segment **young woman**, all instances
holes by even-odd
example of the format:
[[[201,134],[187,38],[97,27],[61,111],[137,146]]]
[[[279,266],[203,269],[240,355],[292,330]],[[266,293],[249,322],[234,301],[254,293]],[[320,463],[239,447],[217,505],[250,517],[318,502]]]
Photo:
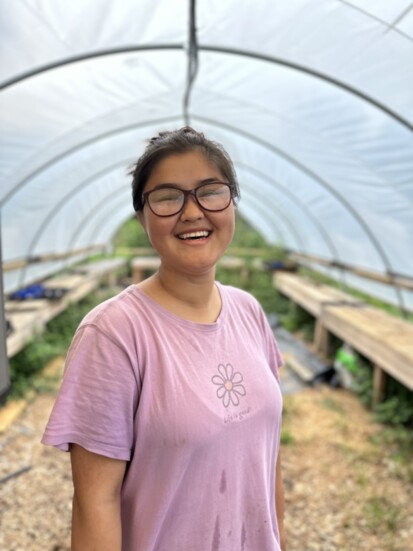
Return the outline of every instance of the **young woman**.
[[[74,488],[72,540],[72,551],[283,551],[283,495],[279,456],[282,401],[278,375],[281,359],[273,334],[257,301],[246,292],[215,282],[215,267],[233,238],[235,206],[239,191],[232,163],[222,147],[189,127],[153,137],[133,171],[133,204],[138,217],[162,262],[158,273],[137,285],[132,285],[88,314],[79,326],[67,357],[62,385],[42,441],[71,453]]]

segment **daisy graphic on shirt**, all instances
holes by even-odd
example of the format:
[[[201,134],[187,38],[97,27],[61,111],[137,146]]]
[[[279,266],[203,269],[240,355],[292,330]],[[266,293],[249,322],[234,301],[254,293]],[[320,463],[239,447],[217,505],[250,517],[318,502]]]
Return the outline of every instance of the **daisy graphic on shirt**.
[[[219,375],[214,375],[211,380],[213,384],[218,387],[216,393],[218,398],[222,400],[224,407],[228,407],[231,402],[235,406],[239,405],[240,401],[239,397],[246,395],[245,387],[241,384],[243,380],[241,373],[234,371],[234,370],[231,364],[219,364],[218,369]]]

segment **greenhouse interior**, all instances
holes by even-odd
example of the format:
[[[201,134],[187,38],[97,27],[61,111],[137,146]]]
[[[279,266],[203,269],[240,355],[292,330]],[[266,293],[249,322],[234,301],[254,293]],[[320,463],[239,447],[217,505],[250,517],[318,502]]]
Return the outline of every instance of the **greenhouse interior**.
[[[159,261],[147,248],[126,259],[117,253],[114,239],[133,216],[130,169],[153,135],[189,125],[225,147],[233,161],[241,192],[236,213],[271,251],[278,251],[280,257],[249,258],[247,262],[269,273],[272,288],[314,319],[313,339],[319,357],[327,357],[332,338],[345,345],[342,362],[355,351],[372,367],[372,401],[382,402],[390,378],[403,388],[412,404],[413,376],[413,4],[408,0],[219,0],[52,0],[0,1],[0,114],[2,131],[0,137],[0,398],[5,401],[12,389],[10,362],[50,321],[96,288],[104,276],[109,280],[122,268],[138,281],[144,272],[158,269]],[[226,266],[243,280],[245,264],[230,251]],[[406,418],[412,423],[413,411],[406,405]],[[326,372],[318,373],[319,378],[331,374],[331,361]],[[316,549],[348,549],[331,546]]]
[[[128,169],[154,133],[189,124],[225,145],[234,163],[242,191],[238,211],[267,241],[297,255],[297,260],[335,279],[397,306],[403,311],[413,311],[413,171],[412,102],[413,13],[410,1],[330,1],[256,2],[253,9],[248,2],[183,1],[131,2],[127,1],[33,2],[1,2],[1,183],[0,196],[2,277],[2,309],[8,294],[69,267],[99,250],[109,252],[115,231],[132,215]],[[0,337],[2,365],[6,364],[5,332]]]
[[[1,109],[2,125],[1,169],[2,301],[10,293],[70,266],[100,249],[110,251],[113,235],[132,214],[128,168],[145,145],[145,139],[160,130],[192,125],[226,146],[234,162],[241,188],[240,214],[270,243],[297,254],[301,262],[405,310],[413,311],[413,226],[412,49],[413,13],[409,1],[390,2],[257,2],[252,10],[247,2],[156,2],[95,2],[5,2],[2,7]],[[3,364],[6,356],[4,333],[1,339]]]

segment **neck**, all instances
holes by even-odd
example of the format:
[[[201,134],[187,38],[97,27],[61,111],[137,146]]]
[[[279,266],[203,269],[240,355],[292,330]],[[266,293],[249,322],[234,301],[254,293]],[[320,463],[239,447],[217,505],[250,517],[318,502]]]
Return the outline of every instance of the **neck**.
[[[201,277],[193,277],[183,276],[174,272],[170,273],[167,269],[161,267],[158,273],[138,285],[143,291],[162,306],[180,317],[191,321],[205,323],[212,323],[216,321],[221,311],[221,298],[219,292],[214,283],[215,279],[215,268]]]
[[[214,283],[215,279],[215,268],[211,270],[207,273],[201,276],[192,277],[187,275],[183,276],[175,271],[171,272],[162,265],[155,277],[159,286],[160,290],[172,299],[180,302],[192,308],[204,308],[208,306],[216,291]]]

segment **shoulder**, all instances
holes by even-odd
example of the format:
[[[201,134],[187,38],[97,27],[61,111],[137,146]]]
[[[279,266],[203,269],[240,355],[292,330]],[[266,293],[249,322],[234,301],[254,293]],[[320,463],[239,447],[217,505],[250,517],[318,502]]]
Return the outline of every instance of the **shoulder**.
[[[83,319],[75,332],[67,358],[67,364],[73,359],[81,356],[86,358],[95,357],[111,357],[113,362],[117,357],[120,363],[121,358],[126,358],[136,357],[136,349],[142,331],[140,327],[141,322],[139,293],[135,292],[134,286],[130,286],[118,294],[93,308]]]
[[[79,326],[76,333],[92,337],[98,333],[111,340],[116,344],[124,346],[136,337],[137,330],[141,322],[143,306],[138,292],[136,292],[135,286],[129,286],[118,294],[96,306],[84,317]]]
[[[83,319],[80,325],[82,327],[89,325],[94,325],[100,327],[104,327],[108,325],[113,325],[117,320],[124,321],[128,316],[132,315],[134,310],[133,306],[135,301],[139,302],[139,298],[135,296],[133,285],[125,289],[118,294],[102,302],[92,309]]]
[[[256,315],[262,315],[262,308],[260,304],[256,298],[245,290],[228,285],[225,285],[218,283],[218,288],[223,298],[231,309],[247,311]]]
[[[224,285],[218,282],[217,281],[218,288],[221,293],[228,299],[240,302],[244,304],[259,306],[259,304],[256,298],[248,292],[242,289],[232,286],[228,285]]]

